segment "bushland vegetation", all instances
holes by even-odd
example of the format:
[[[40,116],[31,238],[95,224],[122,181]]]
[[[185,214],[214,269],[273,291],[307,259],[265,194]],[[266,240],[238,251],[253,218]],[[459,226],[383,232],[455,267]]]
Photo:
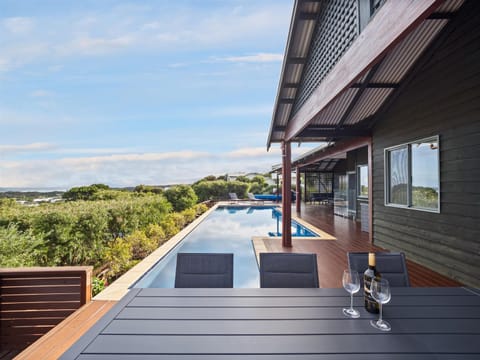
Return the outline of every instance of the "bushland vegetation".
[[[228,193],[235,192],[240,197],[246,197],[248,192],[269,192],[269,187],[261,175],[250,180],[246,178],[235,181],[228,181],[226,176],[209,176],[192,185],[178,185],[165,190],[159,187],[140,185],[131,190],[123,189],[113,189],[103,184],[75,187],[63,193],[64,202],[42,203],[35,206],[23,206],[11,198],[0,198],[0,267],[90,265],[94,267],[94,293],[100,292],[105,284],[114,280],[161,245],[207,209],[203,201],[228,199]]]
[[[93,185],[89,187],[74,188],[65,193],[68,201],[57,203],[47,203],[32,207],[17,204],[13,199],[0,199],[0,267],[37,266],[91,265],[102,282],[112,281],[150,253],[207,209],[206,205],[197,204],[197,196],[189,186],[183,186],[166,191],[169,196],[153,192],[133,192],[114,190],[104,186]],[[94,288],[101,288],[97,279]]]

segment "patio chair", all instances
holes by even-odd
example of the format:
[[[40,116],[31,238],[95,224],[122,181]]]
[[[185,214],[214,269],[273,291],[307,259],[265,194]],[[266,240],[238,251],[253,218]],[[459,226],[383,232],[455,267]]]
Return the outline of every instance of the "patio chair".
[[[263,204],[264,204],[264,200],[262,199],[257,199],[253,193],[247,193],[249,201],[256,202],[258,203],[259,202]]]
[[[236,193],[229,193],[229,197],[231,201],[241,201],[241,199],[239,199]]]
[[[380,273],[382,277],[388,280],[391,286],[396,287],[409,287],[410,283],[404,253],[402,252],[379,252],[375,253],[376,263],[376,268]],[[350,252],[347,254],[348,258],[348,265],[351,270],[359,272],[361,284],[363,288],[363,273],[368,267],[368,252]]]
[[[316,254],[279,253],[260,253],[260,288],[318,288],[319,284]]]
[[[175,281],[175,288],[233,288],[233,253],[177,253],[177,259]]]

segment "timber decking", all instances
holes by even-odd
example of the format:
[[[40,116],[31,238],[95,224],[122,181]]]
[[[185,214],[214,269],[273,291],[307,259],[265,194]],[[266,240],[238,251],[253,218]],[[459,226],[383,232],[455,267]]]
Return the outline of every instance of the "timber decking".
[[[383,251],[384,249],[370,245],[368,233],[360,231],[360,223],[334,215],[331,207],[327,205],[303,205],[301,214],[297,214],[297,216],[329,234],[335,236],[336,240],[332,241],[318,241],[293,239],[292,248],[282,248],[280,239],[267,239],[263,241],[264,248],[256,251],[303,252],[313,252],[317,254],[320,286],[341,288],[341,274],[347,266],[347,251]],[[117,302],[95,300],[80,309],[19,355],[16,359],[55,359],[73,344]],[[407,259],[407,265],[412,286],[420,287],[459,286],[458,282],[445,277]]]
[[[16,357],[15,360],[34,360],[38,359],[47,360],[52,360],[57,359],[81,337],[86,332],[116,304],[116,301],[103,301],[93,300],[78,310],[37,341],[31,345]]]
[[[11,358],[15,353],[24,349],[48,332],[63,320],[82,306],[91,300],[91,282],[92,266],[79,266],[77,267],[41,267],[19,268],[0,268],[0,343],[1,349],[0,358],[4,359]]]
[[[292,248],[283,248],[281,240],[264,238],[262,251],[279,252],[316,253],[317,257],[320,287],[332,288],[337,287],[342,287],[342,274],[347,265],[347,252],[383,251],[388,250],[372,245],[367,232],[362,232],[360,223],[333,214],[332,207],[327,205],[309,205],[302,204],[302,212],[297,216],[335,237],[337,241],[319,241],[301,240],[293,237]],[[435,272],[417,263],[407,259],[407,264],[411,285],[417,287],[461,286],[463,284]],[[293,206],[292,211],[296,211]]]

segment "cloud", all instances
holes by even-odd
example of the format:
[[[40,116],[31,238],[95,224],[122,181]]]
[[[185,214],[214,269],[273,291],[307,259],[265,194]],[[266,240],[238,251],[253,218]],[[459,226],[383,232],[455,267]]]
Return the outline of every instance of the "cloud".
[[[213,61],[218,62],[225,62],[248,63],[255,63],[278,62],[283,62],[283,54],[269,53],[258,53],[256,54],[240,56],[236,56],[224,57],[214,58]]]
[[[93,37],[85,36],[79,37],[66,44],[58,46],[55,48],[58,54],[65,56],[78,54],[89,55],[94,55],[107,54],[113,51],[128,48],[133,44],[135,44],[135,37],[129,34],[130,35],[126,35],[110,38]]]
[[[55,144],[37,142],[39,143],[35,143],[20,145],[0,145],[0,154],[5,154],[32,152],[38,152],[49,151],[56,148]]]
[[[23,17],[13,17],[9,18],[6,18],[3,22],[4,27],[11,33],[16,35],[29,33],[32,29],[34,24],[33,20],[31,18]]]
[[[46,59],[54,63],[60,58],[78,56],[101,56],[121,52],[149,52],[162,50],[166,53],[180,50],[189,51],[218,49],[223,51],[229,48],[236,48],[243,46],[251,48],[262,42],[269,44],[272,38],[278,38],[278,34],[286,32],[291,6],[286,2],[252,3],[247,6],[233,7],[219,3],[214,6],[196,7],[173,3],[155,3],[150,6],[119,6],[109,9],[70,12],[65,11],[62,16],[38,16],[34,19],[23,17],[8,18],[2,22],[11,35],[3,44],[0,62],[0,71],[9,71],[23,65],[37,61]],[[281,62],[281,54],[259,52],[240,56],[234,55],[218,59],[229,62]],[[21,37],[21,41],[17,41],[18,34],[28,34],[28,37]]]
[[[270,170],[273,164],[279,163],[281,159],[279,148],[272,148],[268,153],[265,148],[243,148],[223,153],[211,153],[186,150],[175,152],[114,154],[103,156],[64,157],[59,159],[41,160],[0,161],[0,187],[52,187],[67,188],[101,182],[113,186],[134,186],[140,184],[158,184],[191,183],[208,175],[221,175],[226,173],[251,172],[258,172],[263,173]],[[47,144],[41,145],[30,144],[30,148],[48,148]],[[297,148],[293,148],[291,152],[298,152]]]

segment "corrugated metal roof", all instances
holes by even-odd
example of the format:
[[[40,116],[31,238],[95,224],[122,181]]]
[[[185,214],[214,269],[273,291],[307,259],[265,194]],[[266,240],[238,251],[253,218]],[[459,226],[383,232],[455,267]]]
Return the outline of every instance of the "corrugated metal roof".
[[[312,123],[312,125],[324,125],[333,126],[338,124],[346,110],[357,93],[359,89],[354,89],[350,88],[339,96],[336,100],[326,107]]]
[[[449,21],[447,20],[427,20],[424,21],[410,34],[390,52],[382,62],[379,69],[372,78],[372,82],[385,83],[400,83],[411,67],[422,54],[427,47]]]
[[[367,118],[372,117],[388,97],[394,90],[390,88],[385,88],[371,89],[367,88],[361,96],[350,114],[347,118],[344,123],[346,125],[353,125],[358,123]]]

